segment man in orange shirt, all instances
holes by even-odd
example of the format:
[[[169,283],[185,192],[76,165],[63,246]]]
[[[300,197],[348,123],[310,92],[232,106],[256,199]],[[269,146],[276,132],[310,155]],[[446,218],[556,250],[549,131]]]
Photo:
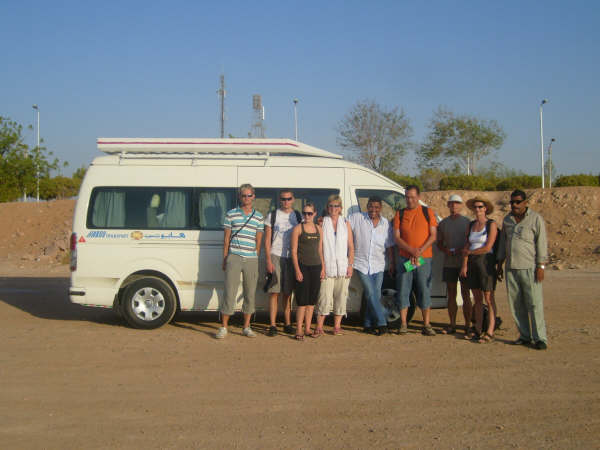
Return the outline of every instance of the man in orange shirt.
[[[399,335],[408,333],[407,322],[407,311],[410,304],[409,298],[414,287],[416,294],[417,304],[422,311],[423,319],[423,326],[422,333],[427,336],[432,336],[436,334],[430,324],[432,268],[432,244],[436,241],[437,229],[437,222],[434,212],[430,209],[419,204],[420,190],[416,185],[409,185],[405,191],[407,208],[397,211],[394,220],[394,237],[399,253],[399,259],[396,264],[396,303],[400,306],[401,324]],[[417,267],[410,271],[406,266],[411,264]]]

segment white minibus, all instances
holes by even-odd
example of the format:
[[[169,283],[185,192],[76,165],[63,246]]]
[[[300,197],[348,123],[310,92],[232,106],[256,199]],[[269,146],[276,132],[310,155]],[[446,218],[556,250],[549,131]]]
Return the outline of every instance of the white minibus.
[[[365,210],[368,197],[376,195],[383,199],[383,215],[391,220],[396,209],[405,206],[404,188],[378,173],[344,159],[339,155],[287,139],[172,139],[100,138],[96,145],[106,155],[95,158],[87,171],[81,186],[75,209],[71,239],[71,281],[69,293],[72,302],[88,306],[115,308],[131,326],[138,328],[156,328],[170,321],[177,311],[217,311],[224,284],[224,274],[221,268],[223,245],[223,221],[225,212],[237,205],[237,188],[244,183],[251,183],[256,189],[255,207],[264,215],[278,207],[278,191],[283,188],[292,188],[296,198],[295,209],[301,210],[303,203],[309,200],[315,203],[318,211],[323,211],[329,194],[340,194],[347,215]],[[441,280],[441,259],[434,245],[432,300],[434,308],[446,308],[446,289]],[[353,276],[348,302],[348,312],[361,312],[362,288],[359,281]],[[268,310],[268,299],[259,281],[256,303],[257,310]],[[262,253],[259,266],[264,280],[265,262]],[[241,308],[242,293],[240,288],[238,301]]]

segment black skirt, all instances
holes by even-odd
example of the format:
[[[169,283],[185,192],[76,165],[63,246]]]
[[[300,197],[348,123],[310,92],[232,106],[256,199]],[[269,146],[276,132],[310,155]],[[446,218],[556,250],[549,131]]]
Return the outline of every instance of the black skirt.
[[[469,255],[468,260],[467,275],[468,285],[470,289],[479,289],[483,291],[491,291],[495,290],[496,284],[496,270],[495,266],[496,262],[493,254],[489,253],[488,254],[474,255]]]

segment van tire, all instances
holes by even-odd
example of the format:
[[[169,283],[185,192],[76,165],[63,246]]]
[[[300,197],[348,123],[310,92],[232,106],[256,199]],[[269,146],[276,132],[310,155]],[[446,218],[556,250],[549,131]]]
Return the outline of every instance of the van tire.
[[[125,288],[121,301],[121,311],[124,318],[131,327],[141,329],[155,329],[169,322],[173,317],[177,308],[176,296],[169,284],[158,277],[146,276],[132,282]]]

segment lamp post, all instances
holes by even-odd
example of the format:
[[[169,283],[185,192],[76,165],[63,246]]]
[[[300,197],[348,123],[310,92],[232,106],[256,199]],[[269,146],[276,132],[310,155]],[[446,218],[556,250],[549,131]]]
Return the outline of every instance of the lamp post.
[[[549,101],[547,99],[543,99],[540,104],[540,128],[541,150],[541,173],[542,189],[546,188],[545,187],[544,168],[544,155],[543,132],[543,105]]]
[[[295,141],[298,141],[298,122],[297,109],[298,99],[296,98],[293,99],[294,107],[294,113],[295,133]]]
[[[549,188],[552,188],[552,145],[556,140],[555,138],[551,138],[551,140],[548,149],[548,163],[549,167],[548,172],[548,182]]]
[[[37,113],[37,135],[36,158],[36,201],[39,202],[39,159],[40,137],[40,113],[38,105],[36,104],[32,105],[32,107]]]

